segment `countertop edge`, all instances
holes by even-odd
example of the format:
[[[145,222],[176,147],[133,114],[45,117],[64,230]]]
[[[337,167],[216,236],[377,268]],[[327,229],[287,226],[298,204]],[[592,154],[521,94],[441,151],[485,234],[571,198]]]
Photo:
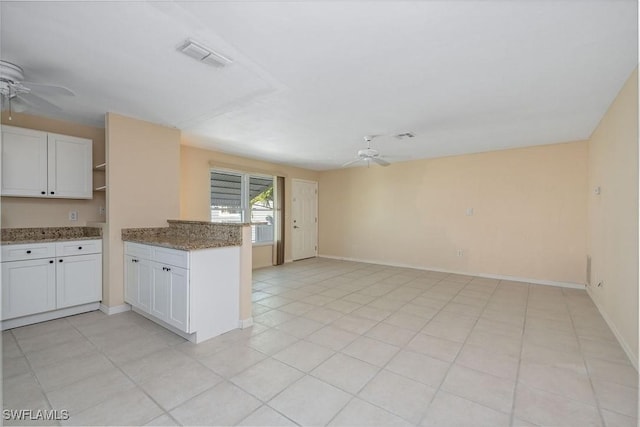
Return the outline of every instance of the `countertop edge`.
[[[124,238],[123,241],[128,242],[156,246],[166,248],[186,251],[190,251],[208,249],[237,246],[241,246],[242,243],[230,241],[215,241],[195,242],[191,242],[184,244],[175,243],[131,238]]]
[[[64,237],[60,238],[38,239],[13,240],[1,241],[0,245],[7,245],[30,244],[46,243],[65,242],[73,241],[96,240],[103,240],[101,236],[78,236],[76,237],[72,237],[66,238]]]

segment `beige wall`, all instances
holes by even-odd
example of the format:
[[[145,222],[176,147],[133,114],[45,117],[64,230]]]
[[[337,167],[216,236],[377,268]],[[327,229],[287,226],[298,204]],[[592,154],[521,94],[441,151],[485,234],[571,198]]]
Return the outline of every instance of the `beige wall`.
[[[166,219],[178,219],[180,212],[180,130],[170,128],[114,114],[108,112],[106,120],[107,186],[107,220],[106,235],[103,240],[108,256],[105,257],[105,285],[103,303],[111,308],[124,303],[123,268],[123,242],[121,238],[121,228],[167,226]]]
[[[87,222],[105,222],[105,216],[99,214],[99,206],[105,206],[105,192],[94,192],[92,200],[30,198],[16,197],[1,197],[2,206],[1,223],[2,228],[31,227],[78,226],[86,225]],[[1,123],[8,125],[74,136],[93,139],[93,164],[97,165],[105,161],[105,129],[81,125],[74,123],[24,114],[12,113],[12,121],[8,121],[8,113],[3,111]],[[93,177],[94,183],[94,188],[104,183],[105,177],[103,172],[94,171]],[[68,214],[72,210],[78,211],[78,221],[69,221]]]
[[[319,176],[319,172],[230,155],[204,149],[183,145],[181,149],[181,174],[180,211],[181,219],[199,220],[210,221],[210,169],[215,166],[245,172],[251,172],[285,176],[285,215],[284,219],[285,235],[285,260],[291,260],[291,241],[290,237],[291,227],[291,180],[295,178],[317,181]],[[269,259],[271,251],[271,246],[258,246],[253,249],[254,268],[270,265]]]
[[[638,359],[638,83],[637,69],[630,77],[593,134],[589,142],[589,191],[588,195],[589,233],[588,251],[592,258],[591,285],[588,289],[589,293],[636,366]],[[595,194],[595,187],[601,187],[600,195]],[[596,286],[601,281],[603,286]]]
[[[477,274],[498,275],[545,281],[581,284],[585,282],[586,238],[587,142],[576,142],[393,164],[389,167],[351,168],[324,172],[320,175],[319,200],[319,245],[321,255],[358,259],[370,261]],[[467,217],[466,208],[473,208],[474,214]],[[463,257],[456,256],[459,249],[463,251]]]
[[[262,246],[254,246],[252,250],[252,268],[254,269],[271,266],[273,265],[273,245],[264,245]]]

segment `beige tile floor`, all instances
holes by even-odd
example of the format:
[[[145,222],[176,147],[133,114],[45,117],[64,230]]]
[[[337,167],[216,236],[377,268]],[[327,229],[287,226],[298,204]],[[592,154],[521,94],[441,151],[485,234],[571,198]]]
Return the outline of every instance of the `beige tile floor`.
[[[637,426],[637,374],[585,291],[358,263],[315,259],[254,271],[254,327],[233,331],[196,346],[131,312],[107,317],[98,311],[3,332],[3,392],[5,409],[67,409],[71,417],[61,425],[197,425],[466,426],[552,425],[561,426]]]

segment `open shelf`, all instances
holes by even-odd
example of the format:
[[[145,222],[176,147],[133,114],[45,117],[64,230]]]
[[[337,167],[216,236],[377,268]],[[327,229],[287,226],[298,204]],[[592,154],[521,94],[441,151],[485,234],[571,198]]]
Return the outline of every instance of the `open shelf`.
[[[106,163],[102,163],[97,165],[92,169],[96,170],[100,170],[104,171],[106,167]]]
[[[94,189],[94,191],[106,191],[106,185],[102,186],[101,186]]]

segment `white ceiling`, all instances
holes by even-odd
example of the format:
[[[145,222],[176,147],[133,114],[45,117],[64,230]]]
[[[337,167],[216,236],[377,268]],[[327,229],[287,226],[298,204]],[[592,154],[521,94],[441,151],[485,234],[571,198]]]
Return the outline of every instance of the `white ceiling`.
[[[335,168],[354,157],[364,135],[383,134],[372,143],[390,162],[585,139],[589,136],[638,62],[638,18],[636,1],[310,1],[110,2],[1,2],[1,58],[23,66],[27,80],[65,86],[75,91],[76,97],[47,98],[64,108],[62,112],[37,113],[103,127],[105,113],[111,111],[183,129],[186,143],[250,157],[321,170]],[[200,63],[176,50],[189,37],[235,60],[230,67],[219,69]],[[390,135],[410,131],[417,137],[398,141]]]

